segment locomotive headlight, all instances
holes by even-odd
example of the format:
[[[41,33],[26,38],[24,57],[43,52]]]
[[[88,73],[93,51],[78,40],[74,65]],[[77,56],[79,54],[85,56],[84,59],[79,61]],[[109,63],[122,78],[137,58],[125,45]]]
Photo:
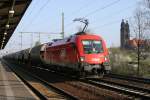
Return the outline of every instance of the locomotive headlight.
[[[107,57],[105,57],[104,60],[107,61]]]
[[[109,56],[105,56],[104,60],[107,61],[109,61]]]
[[[85,60],[85,57],[80,57],[80,60],[83,61]]]

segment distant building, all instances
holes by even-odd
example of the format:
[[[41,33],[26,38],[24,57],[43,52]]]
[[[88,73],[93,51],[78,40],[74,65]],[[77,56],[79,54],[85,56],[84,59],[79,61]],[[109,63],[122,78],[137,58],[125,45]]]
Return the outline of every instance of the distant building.
[[[137,39],[137,38],[130,39],[130,30],[129,26],[128,21],[124,22],[124,19],[122,19],[120,31],[120,44],[121,44],[120,48],[125,49],[136,49],[138,46],[138,41],[139,43],[139,47],[141,48],[150,47],[150,39],[145,40],[141,39]]]
[[[128,22],[127,20],[125,24],[124,19],[122,19],[120,31],[120,36],[121,48],[128,48],[128,42],[130,39],[130,31]]]
[[[134,39],[128,41],[128,49],[136,49],[138,46],[138,41],[139,43],[139,47],[141,48],[145,48],[150,47],[150,40],[149,39],[145,40],[140,39],[140,40],[136,38],[132,38]]]

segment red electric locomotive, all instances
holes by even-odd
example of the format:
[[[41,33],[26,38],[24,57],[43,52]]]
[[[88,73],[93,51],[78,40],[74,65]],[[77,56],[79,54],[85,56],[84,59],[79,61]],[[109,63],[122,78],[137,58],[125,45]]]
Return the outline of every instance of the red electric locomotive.
[[[61,40],[56,40],[55,42],[51,43],[50,43],[46,46],[45,51],[42,55],[44,63],[48,65],[55,65],[59,66],[59,69],[71,69],[75,71],[83,72],[89,72],[95,74],[99,74],[104,72],[108,72],[112,69],[111,68],[109,65],[108,51],[107,49],[104,41],[100,36],[87,34],[88,33],[82,33],[82,32],[75,35],[65,39]]]

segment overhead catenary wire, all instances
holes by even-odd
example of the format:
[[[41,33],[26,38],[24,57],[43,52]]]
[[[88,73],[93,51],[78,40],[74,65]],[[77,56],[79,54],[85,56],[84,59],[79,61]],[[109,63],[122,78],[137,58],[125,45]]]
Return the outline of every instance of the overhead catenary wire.
[[[84,17],[87,17],[93,15],[95,13],[107,8],[112,6],[116,4],[122,0],[116,0],[102,7],[98,8],[91,12],[85,15]]]
[[[91,0],[92,2],[87,2],[87,0],[86,1],[87,3],[83,5],[74,11],[69,14],[72,15],[73,15],[80,12],[85,8],[90,7],[88,6],[96,3],[95,1],[93,2],[93,0]],[[65,17],[65,19],[71,18],[72,16],[68,17]]]
[[[102,7],[98,8],[91,12],[90,12],[83,17],[87,17],[93,15],[93,14],[105,9],[114,5],[117,3],[118,3],[122,0],[116,0]],[[67,24],[66,23],[65,27],[70,26],[74,23],[72,22],[71,22]]]
[[[90,29],[101,29],[106,26],[107,26],[107,27],[112,25],[115,24],[120,23],[121,19],[117,20],[116,20],[103,24],[97,26]],[[128,20],[133,18],[133,16],[128,17],[125,18],[123,18],[127,20],[128,18]]]
[[[127,6],[127,7],[113,13],[103,17],[101,20],[103,20],[107,18],[108,18],[112,17],[110,18],[114,17],[111,15],[117,15],[123,13],[124,13],[124,11],[130,10],[128,9],[135,7],[133,6],[137,4],[135,3],[129,6]],[[93,24],[98,21],[96,19],[95,21],[90,24]]]
[[[22,30],[24,30],[33,24],[33,22],[37,19],[38,19],[39,16],[42,11],[47,5],[51,0],[47,0],[39,9],[38,11],[32,19],[33,20],[29,21],[29,24]],[[36,17],[35,18],[35,16],[36,16]]]
[[[113,21],[112,21],[98,26],[91,29],[97,29],[98,27],[98,29],[103,27],[112,25],[116,23],[119,23],[121,19]],[[117,14],[118,16],[118,14],[123,12],[129,9],[130,8],[135,7],[133,6],[137,4],[137,2],[129,6],[118,11],[113,14]],[[107,17],[111,18],[110,17],[112,18],[112,14],[110,15],[102,18],[106,19]],[[131,19],[132,17],[133,16],[125,18],[127,21],[127,19]],[[94,22],[90,23],[93,24]],[[96,22],[98,21],[94,21]],[[70,26],[71,26],[71,25],[70,24]],[[69,28],[69,30],[70,30],[70,29]]]
[[[30,12],[29,11],[28,16],[31,16],[33,13],[33,9],[35,9],[35,7],[38,7],[34,5]],[[34,2],[33,2],[29,5],[29,9],[31,6],[31,4],[32,6]],[[29,23],[31,21],[30,19]]]
[[[122,20],[120,19],[118,20],[117,20],[103,24],[93,28],[91,29],[100,29],[101,27],[113,25],[113,24],[118,23]],[[129,16],[131,17],[127,17],[125,18],[126,20],[129,19],[133,18],[133,16]]]
[[[87,2],[87,0],[86,1],[87,3],[81,6],[77,9],[71,12],[71,13],[69,14],[74,16],[74,14],[78,13],[85,8],[86,8],[90,5],[95,3],[97,2],[94,2],[91,0],[93,2]],[[65,16],[64,15],[64,20],[71,18],[73,17],[71,16],[67,17]],[[72,23],[73,18],[71,21],[71,22],[65,25],[65,27],[69,25],[74,23],[73,21]],[[55,26],[54,24],[53,26]]]

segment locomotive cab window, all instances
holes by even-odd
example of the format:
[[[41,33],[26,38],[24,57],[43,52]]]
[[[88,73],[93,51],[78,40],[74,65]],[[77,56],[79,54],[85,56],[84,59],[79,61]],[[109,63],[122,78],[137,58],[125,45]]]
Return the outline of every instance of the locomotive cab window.
[[[85,55],[86,54],[100,53],[102,53],[103,52],[102,41],[98,40],[82,40],[82,42]]]

